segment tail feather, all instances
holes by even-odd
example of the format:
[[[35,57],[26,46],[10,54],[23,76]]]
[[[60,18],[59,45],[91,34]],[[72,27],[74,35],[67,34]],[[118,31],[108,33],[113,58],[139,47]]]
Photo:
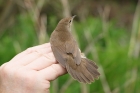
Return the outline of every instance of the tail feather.
[[[96,79],[98,79],[99,74],[95,74],[98,73],[94,71],[96,70],[89,67],[87,67],[87,70],[91,73],[89,74],[93,74],[91,75]]]
[[[94,67],[90,64],[87,64],[86,66],[87,70],[91,73],[94,78],[98,79],[98,78],[100,74],[97,70],[98,69]],[[88,61],[88,60],[87,59],[87,61]]]
[[[66,68],[68,72],[74,79],[79,81],[80,82],[86,83],[90,83],[94,81],[94,80],[99,78],[100,73],[97,71],[98,67],[95,63],[90,60],[86,58],[82,58],[81,61],[80,65],[76,65],[72,58],[71,57],[67,60],[66,67]]]
[[[68,72],[74,79],[80,81],[78,82],[82,82],[78,77],[75,71],[68,65],[66,65],[67,70]]]
[[[83,82],[83,83],[90,83],[92,81],[90,80],[92,78],[92,76],[87,77],[86,75],[83,74],[83,72],[76,71],[71,68],[70,70],[71,73],[73,73],[70,75],[75,76],[73,77],[75,80],[78,80],[79,82]],[[73,74],[73,75],[72,74]],[[76,77],[76,78],[75,78]],[[90,79],[89,79],[90,78]]]
[[[84,76],[84,77],[88,79],[89,82],[86,83],[89,83],[94,81],[93,75],[92,77],[92,73],[91,75],[90,72],[86,69],[87,68],[83,65],[82,69],[80,65],[79,68],[81,68],[81,72]]]
[[[82,73],[79,73],[79,74],[83,80],[84,82],[82,83],[86,83],[86,82],[90,83],[89,79],[85,77]]]
[[[76,74],[79,74],[75,72],[77,71],[74,71],[71,67],[70,69],[71,73],[75,76],[73,78],[79,81],[80,82],[82,82],[81,77],[80,79],[79,75]]]
[[[73,70],[71,70],[69,65],[67,63],[66,68],[68,73],[75,79],[77,79],[77,78],[76,74],[71,71]]]
[[[88,61],[90,65],[91,65],[97,69],[98,69],[98,67],[94,61],[93,63],[93,61],[86,58],[84,58],[82,59]]]

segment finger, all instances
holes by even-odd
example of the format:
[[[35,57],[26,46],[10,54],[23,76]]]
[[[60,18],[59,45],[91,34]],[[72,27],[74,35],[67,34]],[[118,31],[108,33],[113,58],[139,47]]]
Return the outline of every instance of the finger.
[[[44,47],[46,48],[39,49],[34,52],[37,52],[41,54],[45,55],[51,52],[52,52],[52,51],[51,47]]]
[[[14,58],[10,60],[10,62],[14,62],[18,60],[28,54],[39,49],[50,47],[50,43],[46,43],[46,44],[39,45],[34,47],[29,48],[15,56]]]
[[[39,70],[39,74],[47,80],[51,81],[52,80],[56,79],[57,77],[62,75],[66,73],[67,72],[65,68],[64,68],[59,64],[52,64],[52,65],[40,71]]]
[[[35,60],[41,56],[43,56],[37,52],[33,52],[31,53],[26,55],[18,60],[14,62],[13,61],[13,65],[17,64],[15,65],[20,65],[24,66],[30,63]]]
[[[49,59],[49,55],[48,55],[50,51],[51,53],[51,47],[47,47],[49,48],[40,49],[35,51],[31,53],[26,55],[26,56],[21,58],[21,59],[16,62],[16,64],[24,65],[24,66],[29,64],[33,62],[37,59],[43,56],[47,56]],[[51,56],[51,55],[50,54],[50,56]]]
[[[32,50],[36,50],[41,49],[46,47],[50,47],[50,43],[47,43],[40,45],[32,47],[31,46]]]
[[[47,56],[42,56],[32,62],[25,66],[28,68],[33,70],[37,70],[38,71],[43,69],[51,65],[56,63],[58,61],[56,61],[54,56],[52,52],[49,53],[45,55]]]

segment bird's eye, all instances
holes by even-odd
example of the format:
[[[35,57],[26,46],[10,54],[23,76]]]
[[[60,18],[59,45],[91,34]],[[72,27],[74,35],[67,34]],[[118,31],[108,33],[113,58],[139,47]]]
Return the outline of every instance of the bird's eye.
[[[71,20],[68,22],[71,23]]]

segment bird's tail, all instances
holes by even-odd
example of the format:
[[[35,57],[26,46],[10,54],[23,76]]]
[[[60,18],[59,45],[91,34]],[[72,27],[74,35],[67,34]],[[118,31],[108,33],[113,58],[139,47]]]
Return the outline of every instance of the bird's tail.
[[[74,79],[79,81],[80,82],[84,83],[88,83],[88,84],[94,81],[94,80],[99,78],[100,74],[97,69],[98,69],[98,66],[92,61],[86,58],[82,58],[81,61],[80,65],[76,65],[75,62],[74,63],[72,59],[70,59],[68,60],[66,66],[66,68],[68,72]]]

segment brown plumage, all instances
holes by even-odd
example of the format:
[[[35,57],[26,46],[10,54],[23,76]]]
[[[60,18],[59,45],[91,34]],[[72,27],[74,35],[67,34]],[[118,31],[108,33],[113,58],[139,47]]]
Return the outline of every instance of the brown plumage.
[[[98,78],[100,74],[97,70],[98,68],[96,64],[92,61],[82,56],[80,51],[79,50],[78,46],[74,38],[71,33],[71,26],[73,19],[76,16],[72,16],[72,17],[65,18],[61,20],[60,21],[54,31],[52,32],[50,40],[52,50],[56,59],[63,67],[67,69],[68,72],[72,77],[80,82],[86,83],[90,83],[94,81],[94,79],[98,79]]]

